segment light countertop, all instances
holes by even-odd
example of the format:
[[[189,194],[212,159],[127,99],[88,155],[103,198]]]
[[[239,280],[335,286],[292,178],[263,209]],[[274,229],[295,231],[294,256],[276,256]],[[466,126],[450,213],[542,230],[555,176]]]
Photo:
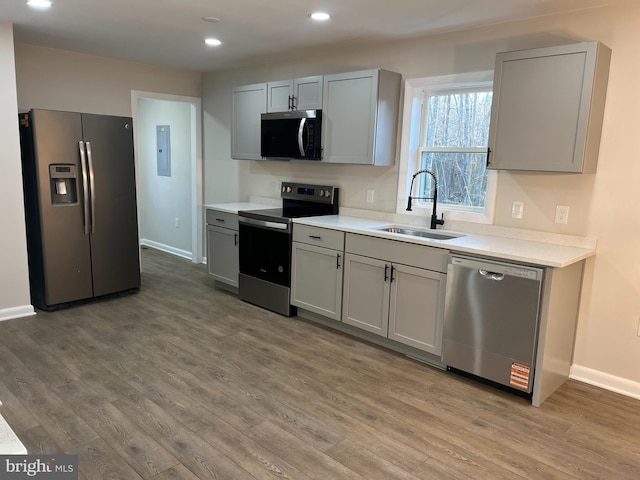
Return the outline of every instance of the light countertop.
[[[375,228],[396,224],[377,220],[339,215],[333,215],[293,219],[294,224],[309,225],[376,237],[446,249],[455,252],[494,257],[498,260],[508,260],[549,267],[565,267],[594,255],[596,248],[584,248],[546,243],[521,239],[467,233],[453,232],[438,229],[437,233],[453,233],[463,236],[448,240],[437,240],[380,231]]]
[[[294,223],[338,230],[346,232],[447,249],[453,252],[464,253],[493,257],[499,260],[507,260],[549,267],[565,267],[594,255],[596,248],[586,248],[507,237],[473,233],[453,232],[438,229],[437,233],[454,233],[462,236],[448,240],[438,240],[381,231],[375,228],[397,224],[391,222],[344,215],[331,215],[293,219]],[[274,204],[251,202],[240,202],[203,205],[206,208],[236,214],[242,210],[255,210],[273,208]]]
[[[252,202],[238,202],[236,203],[230,203],[212,204],[204,205],[204,209],[211,209],[228,213],[236,214],[240,211],[247,210],[252,210],[267,209],[274,208],[274,205]]]

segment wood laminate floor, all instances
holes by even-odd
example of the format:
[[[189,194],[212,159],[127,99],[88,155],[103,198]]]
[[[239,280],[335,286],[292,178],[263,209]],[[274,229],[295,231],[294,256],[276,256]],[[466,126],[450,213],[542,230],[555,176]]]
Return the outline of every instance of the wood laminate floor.
[[[213,288],[203,266],[150,249],[143,251],[142,289],[140,293],[0,323],[0,411],[30,452],[78,454],[81,480],[113,479],[323,479],[640,479],[640,402],[570,380],[538,409],[518,397],[416,362],[404,357],[297,318],[286,318],[242,302],[232,295]]]

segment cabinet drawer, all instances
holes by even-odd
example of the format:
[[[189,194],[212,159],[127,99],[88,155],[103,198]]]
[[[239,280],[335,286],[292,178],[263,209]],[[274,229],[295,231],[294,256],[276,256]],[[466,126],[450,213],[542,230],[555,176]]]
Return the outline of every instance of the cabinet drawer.
[[[447,256],[450,250],[434,247],[414,244],[349,233],[346,235],[345,250],[348,253],[352,253],[372,258],[384,259],[393,262],[424,269],[446,273],[447,269]]]
[[[293,241],[303,243],[321,246],[327,248],[338,250],[340,251],[344,250],[344,240],[345,236],[344,232],[318,227],[294,224],[293,233]]]
[[[212,209],[206,209],[206,223],[209,225],[213,225],[234,230],[238,230],[238,215],[232,213],[224,212]]]

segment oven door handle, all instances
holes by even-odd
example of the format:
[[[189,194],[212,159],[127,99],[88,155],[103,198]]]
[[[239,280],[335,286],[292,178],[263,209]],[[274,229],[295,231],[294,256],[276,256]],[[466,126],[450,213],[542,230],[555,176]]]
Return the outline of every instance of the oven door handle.
[[[239,223],[240,223],[262,227],[271,229],[284,230],[289,230],[289,224],[285,223],[273,222],[255,219],[243,217],[238,217]]]

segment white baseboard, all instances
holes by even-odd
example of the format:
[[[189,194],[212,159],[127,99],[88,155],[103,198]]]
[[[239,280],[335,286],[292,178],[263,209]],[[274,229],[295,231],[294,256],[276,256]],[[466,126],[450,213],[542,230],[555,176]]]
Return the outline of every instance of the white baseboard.
[[[4,309],[0,309],[0,321],[14,319],[29,316],[35,315],[36,313],[32,305],[26,305],[22,306],[14,307]]]
[[[192,261],[192,252],[191,252],[162,244],[161,243],[146,239],[140,239],[140,245],[145,246],[166,252]]]
[[[573,364],[570,373],[570,378],[578,381],[596,386],[617,393],[637,399],[640,399],[640,383],[582,366]]]

